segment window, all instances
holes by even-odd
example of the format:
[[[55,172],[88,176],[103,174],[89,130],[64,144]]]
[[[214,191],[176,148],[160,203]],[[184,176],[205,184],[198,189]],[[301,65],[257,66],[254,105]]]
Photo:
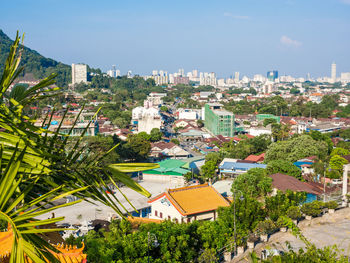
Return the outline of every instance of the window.
[[[161,211],[160,214],[160,218],[163,218],[163,215]]]
[[[187,218],[187,223],[190,223],[191,222],[191,218]]]
[[[158,216],[158,211],[155,210],[155,216]]]

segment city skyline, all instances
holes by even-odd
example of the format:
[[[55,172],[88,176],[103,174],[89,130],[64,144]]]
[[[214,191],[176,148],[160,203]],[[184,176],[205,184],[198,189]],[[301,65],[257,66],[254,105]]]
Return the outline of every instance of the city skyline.
[[[223,1],[216,3],[205,1],[179,2],[175,5],[158,1],[125,3],[118,1],[104,1],[100,2],[86,1],[55,1],[57,0],[31,2],[23,0],[18,3],[7,2],[2,5],[7,12],[0,19],[3,31],[13,39],[17,29],[26,33],[24,44],[46,56],[67,64],[78,63],[85,63],[95,68],[100,68],[105,72],[114,64],[124,74],[129,70],[136,74],[145,75],[156,69],[163,69],[169,72],[175,72],[180,68],[190,71],[195,68],[202,72],[216,72],[219,77],[229,77],[235,72],[251,77],[256,74],[264,74],[270,70],[278,70],[280,75],[289,75],[305,78],[309,72],[312,77],[331,76],[330,65],[335,60],[338,74],[350,71],[350,53],[348,47],[350,43],[350,19],[348,15],[350,8],[349,1],[334,0],[286,1],[265,0],[261,1]],[[13,16],[14,11],[19,15]]]

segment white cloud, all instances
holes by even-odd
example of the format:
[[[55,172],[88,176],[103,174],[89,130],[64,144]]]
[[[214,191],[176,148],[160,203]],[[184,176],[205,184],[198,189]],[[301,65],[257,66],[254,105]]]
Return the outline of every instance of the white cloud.
[[[350,5],[350,0],[340,0],[342,3]]]
[[[237,15],[233,15],[232,13],[226,12],[224,14],[225,17],[229,17],[240,20],[247,20],[251,18],[249,16]]]
[[[280,43],[286,46],[295,47],[300,47],[302,44],[302,42],[295,40],[292,39],[287,36],[282,36],[280,39]]]

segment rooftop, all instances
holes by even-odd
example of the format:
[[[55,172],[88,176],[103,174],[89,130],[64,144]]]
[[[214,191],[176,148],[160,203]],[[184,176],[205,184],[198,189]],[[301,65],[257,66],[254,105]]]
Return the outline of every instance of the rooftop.
[[[273,179],[272,183],[273,187],[281,191],[291,190],[292,191],[301,192],[305,192],[318,195],[319,191],[312,186],[307,183],[299,181],[297,178],[285,174],[277,173],[269,176]]]
[[[205,212],[210,211],[216,210],[220,207],[225,207],[230,205],[228,201],[216,191],[213,187],[206,184],[191,186],[173,189],[170,189],[163,194],[154,198],[149,200],[150,203],[164,196],[166,196],[173,204],[181,214],[186,215],[196,214]]]

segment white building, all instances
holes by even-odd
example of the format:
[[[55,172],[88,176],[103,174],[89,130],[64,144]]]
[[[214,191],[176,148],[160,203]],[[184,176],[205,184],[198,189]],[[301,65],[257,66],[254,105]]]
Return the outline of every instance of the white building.
[[[350,72],[344,72],[346,73],[341,73],[341,74],[340,78],[341,82],[346,83],[350,82]]]
[[[83,64],[72,64],[72,85],[74,85],[83,82],[81,83],[86,83],[87,81],[87,65]]]
[[[179,109],[178,111],[179,115],[179,119],[192,120],[200,119],[199,118],[198,110],[190,109]]]
[[[150,218],[155,219],[171,220],[177,222],[191,222],[195,220],[215,220],[217,217],[217,209],[220,207],[226,207],[231,204],[211,186],[205,184],[198,185],[172,189],[170,189],[163,193],[152,198],[148,201],[151,205],[151,211]]]
[[[334,61],[331,65],[331,78],[334,83],[336,80],[336,64]]]

